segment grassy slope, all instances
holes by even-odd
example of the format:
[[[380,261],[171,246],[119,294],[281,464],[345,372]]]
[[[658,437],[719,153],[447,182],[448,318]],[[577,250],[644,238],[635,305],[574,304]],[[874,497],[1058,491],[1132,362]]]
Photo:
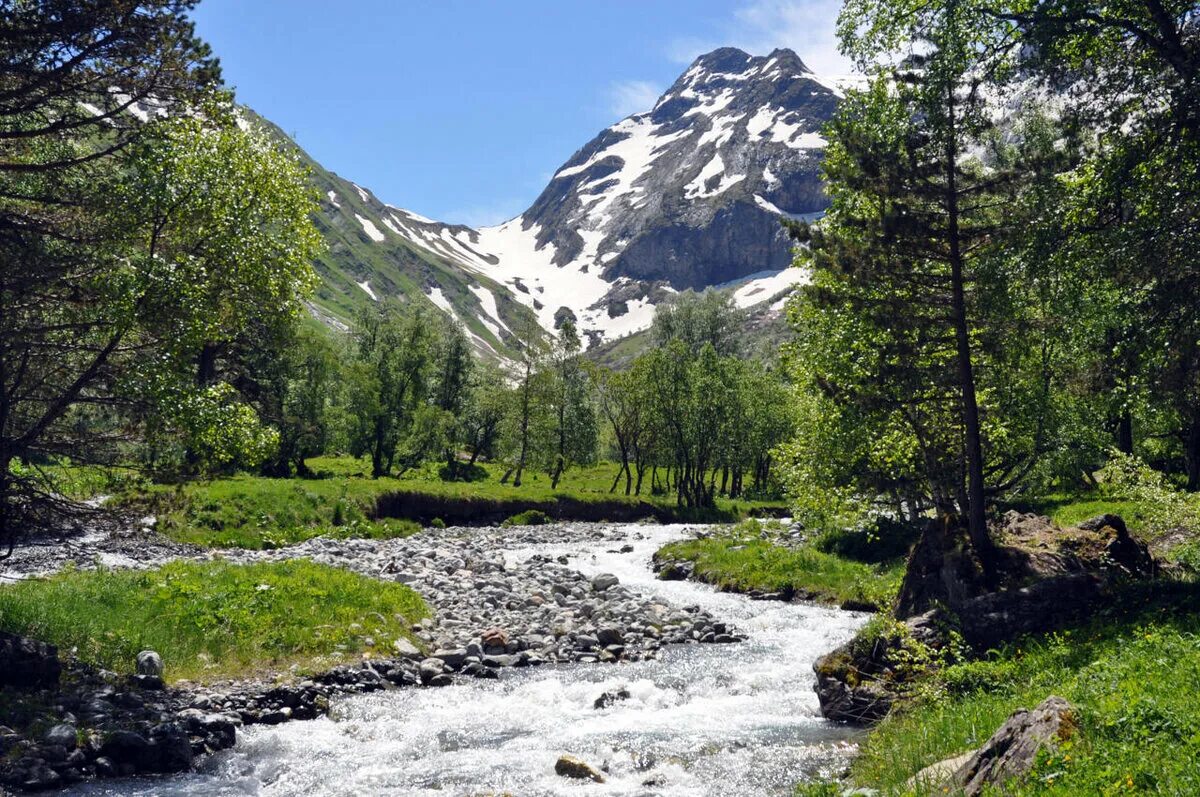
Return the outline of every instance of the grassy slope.
[[[369,521],[377,497],[390,493],[463,499],[487,499],[497,501],[552,501],[563,498],[596,503],[613,501],[635,505],[641,502],[673,509],[673,496],[630,497],[608,492],[616,466],[602,465],[568,471],[557,490],[551,490],[547,475],[530,471],[520,489],[500,482],[504,469],[499,466],[486,465],[487,480],[471,482],[443,482],[431,471],[412,472],[402,479],[393,478],[369,479],[367,463],[347,457],[325,457],[309,460],[310,466],[325,478],[309,479],[274,479],[242,475],[176,486],[158,486],[123,500],[141,501],[149,496],[150,509],[159,515],[159,530],[177,540],[206,546],[257,548],[279,546],[322,534],[349,536],[392,536],[412,533],[417,527],[410,522],[390,520]],[[735,518],[763,508],[783,508],[781,503],[720,500],[717,513]]]
[[[394,639],[410,637],[411,624],[429,613],[421,597],[404,585],[379,581],[304,560],[238,566],[222,562],[192,563],[178,562],[150,571],[68,571],[47,579],[28,580],[0,588],[0,628],[54,643],[64,649],[76,648],[79,659],[119,672],[132,672],[137,652],[152,648],[163,656],[168,680],[189,679],[206,681],[282,670],[294,664],[309,672],[356,659],[375,650],[386,656]]]
[[[360,309],[374,302],[357,283],[367,281],[378,297],[394,296],[423,304],[431,313],[442,313],[430,299],[426,289],[437,286],[473,334],[483,339],[499,356],[513,357],[509,337],[499,337],[478,319],[484,313],[479,299],[468,288],[474,284],[494,293],[501,321],[511,329],[519,329],[521,320],[532,315],[530,310],[515,300],[507,288],[482,275],[472,273],[434,252],[414,245],[382,223],[387,210],[377,199],[364,200],[352,183],[326,170],[274,125],[247,109],[245,113],[295,149],[311,170],[312,182],[319,194],[320,208],[314,220],[326,242],[326,250],[313,264],[321,278],[313,299],[322,312],[342,324],[353,325]],[[370,220],[384,237],[383,241],[372,241],[356,218],[356,214]],[[328,196],[330,190],[337,194],[337,207]]]
[[[1052,693],[1069,699],[1079,707],[1081,732],[1055,756],[1045,756],[1030,779],[1009,789],[1012,794],[1061,795],[1148,793],[1175,795],[1200,794],[1200,615],[1200,593],[1194,584],[1183,583],[1133,591],[1085,628],[1021,640],[981,661],[957,665],[927,676],[921,684],[925,696],[915,705],[886,719],[867,739],[852,770],[855,782],[891,793],[929,793],[905,788],[905,781],[926,765],[977,747],[1017,708],[1034,706]]]
[[[664,557],[694,562],[696,575],[706,582],[735,591],[794,592],[823,601],[841,604],[847,601],[885,607],[896,594],[903,568],[902,563],[894,561],[884,565],[873,565],[822,552],[811,547],[789,548],[759,538],[760,525],[752,521],[736,527],[728,533],[698,540],[689,540],[667,545],[659,553]]]

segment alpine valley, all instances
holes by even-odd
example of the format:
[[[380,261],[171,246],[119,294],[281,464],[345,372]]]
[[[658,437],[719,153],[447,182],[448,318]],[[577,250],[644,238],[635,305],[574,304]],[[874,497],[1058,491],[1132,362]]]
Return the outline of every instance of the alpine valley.
[[[368,188],[339,177],[305,155],[322,198],[317,223],[328,245],[316,266],[323,280],[310,306],[315,316],[334,328],[347,328],[362,305],[394,297],[425,302],[462,322],[479,354],[488,358],[511,358],[516,331],[534,319],[547,331],[570,316],[593,353],[621,347],[623,339],[649,328],[656,307],[681,290],[728,289],[759,327],[780,315],[784,299],[803,273],[789,268],[792,248],[779,217],[819,216],[827,204],[818,173],[825,143],[818,131],[834,112],[840,93],[833,81],[816,76],[793,51],[782,49],[757,58],[735,48],[721,48],[697,58],[648,111],[631,115],[599,133],[561,166],[528,210],[501,225],[477,229],[440,222],[380,201]]]

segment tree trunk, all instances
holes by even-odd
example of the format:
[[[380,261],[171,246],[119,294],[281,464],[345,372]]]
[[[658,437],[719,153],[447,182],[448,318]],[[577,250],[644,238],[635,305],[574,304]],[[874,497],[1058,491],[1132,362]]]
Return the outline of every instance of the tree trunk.
[[[518,460],[515,470],[515,475],[513,483],[514,487],[520,487],[523,471],[526,463],[528,444],[531,381],[532,365],[527,363],[522,393],[522,402],[520,432],[520,446]]]
[[[1187,490],[1194,492],[1200,490],[1200,417],[1194,416],[1186,428],[1184,443],[1187,478]]]
[[[378,479],[385,474],[384,459],[384,448],[383,433],[381,427],[381,422],[377,421],[376,426],[375,438],[373,444],[371,453],[372,461],[372,478]]]
[[[313,478],[315,474],[307,464],[303,456],[297,456],[293,463],[298,477],[303,478]]]
[[[216,381],[216,365],[220,347],[216,344],[208,343],[203,346],[197,358],[197,386],[204,386],[212,384]]]
[[[961,393],[967,465],[967,477],[966,510],[969,536],[986,574],[993,574],[994,566],[991,543],[986,526],[984,477],[980,422],[977,401],[967,318],[963,256],[960,237],[956,166],[958,161],[954,97],[952,89],[948,101],[950,127],[946,151],[947,205],[948,238],[952,288],[952,313],[956,340],[958,375]]]
[[[1133,428],[1132,415],[1128,409],[1124,409],[1117,423],[1117,439],[1116,443],[1118,450],[1127,455],[1132,455],[1134,450]]]
[[[15,546],[17,531],[10,504],[12,487],[10,473],[12,456],[6,453],[0,456],[0,546],[4,551],[0,556],[0,560],[6,559],[10,557]]]

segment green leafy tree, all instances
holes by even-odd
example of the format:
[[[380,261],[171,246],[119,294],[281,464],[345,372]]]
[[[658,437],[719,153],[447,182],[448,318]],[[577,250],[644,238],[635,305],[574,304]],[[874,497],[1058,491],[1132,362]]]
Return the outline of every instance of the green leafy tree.
[[[422,309],[386,304],[363,311],[357,331],[358,357],[350,372],[349,411],[352,422],[350,433],[351,453],[355,456],[370,455],[372,464],[372,477],[378,478],[391,472],[400,442],[410,436],[419,409],[425,401],[430,387],[434,343],[432,327]]]
[[[341,381],[336,350],[329,334],[309,322],[298,322],[289,329],[283,340],[270,347],[264,337],[258,337],[254,345],[235,352],[236,361],[243,364],[244,373],[235,381],[240,393],[251,398],[263,422],[278,430],[279,442],[274,457],[264,464],[263,471],[272,476],[288,476],[294,473],[305,478],[314,475],[306,463],[307,458],[324,453],[329,449],[333,433],[335,404]]]
[[[676,297],[672,302],[657,309],[651,331],[656,342],[661,345],[677,340],[683,343],[689,352],[697,355],[705,344],[709,344],[719,356],[736,356],[740,354],[736,334],[743,320],[743,313],[735,307],[731,296],[727,293],[709,290],[698,294],[689,292]]]
[[[548,401],[547,411],[551,419],[549,446],[543,456],[551,481],[552,489],[556,488],[564,472],[573,465],[594,462],[598,443],[598,423],[591,393],[591,380],[582,362],[580,342],[573,323],[565,321],[560,328],[550,355]]]
[[[52,480],[35,463],[56,456],[75,456],[82,460],[106,456],[113,436],[112,424],[99,425],[104,416],[113,417],[126,402],[111,386],[125,358],[133,356],[135,319],[128,291],[111,285],[108,275],[121,274],[120,225],[105,213],[106,190],[124,164],[124,151],[146,131],[127,111],[134,104],[151,96],[185,105],[195,104],[219,79],[219,70],[205,47],[196,41],[184,15],[191,4],[151,3],[121,6],[92,2],[10,3],[0,10],[0,54],[6,67],[0,114],[5,120],[0,136],[0,545],[10,550],[19,530],[48,525],[71,506],[57,498]],[[125,88],[121,99],[110,90],[117,83]],[[91,418],[86,424],[78,421],[82,407]]]
[[[515,487],[521,486],[524,470],[538,444],[537,435],[543,426],[545,382],[541,369],[549,352],[543,332],[534,319],[528,318],[518,327],[516,345],[520,354],[516,369],[516,393],[506,425],[505,437],[513,457],[513,465],[501,481],[507,481],[511,474]]]
[[[877,3],[852,3],[843,14],[843,45],[864,67],[899,43],[921,49],[921,55],[910,55],[899,69],[877,68],[868,88],[849,96],[830,125],[831,142],[824,168],[833,199],[833,209],[810,236],[804,224],[797,227],[810,244],[806,257],[816,275],[808,296],[814,303],[859,316],[870,341],[871,371],[853,387],[832,385],[851,401],[886,400],[907,417],[936,506],[942,515],[963,517],[973,545],[986,569],[990,567],[992,546],[986,527],[987,480],[978,372],[982,330],[980,300],[990,246],[1003,235],[1002,211],[1012,190],[1013,173],[971,155],[987,139],[992,124],[980,90],[985,70],[1000,67],[986,58],[986,17],[968,4],[953,0],[922,6],[903,19]],[[866,15],[855,23],[849,16],[854,9]]]
[[[514,396],[512,389],[505,382],[504,375],[497,366],[481,363],[474,367],[464,409],[459,419],[459,436],[469,453],[468,466],[473,466],[480,458],[493,459],[497,457],[505,418],[510,412]]]
[[[623,475],[625,479],[625,495],[640,494],[644,475],[651,449],[650,444],[652,415],[645,371],[645,359],[637,359],[627,371],[614,371],[598,367],[593,370],[592,380],[595,385],[600,413],[608,425],[615,453],[621,463],[609,492],[615,492]]]
[[[440,428],[448,417],[449,421],[444,431],[443,459],[446,463],[447,476],[451,479],[458,478],[458,455],[459,445],[464,442],[459,419],[465,416],[467,405],[471,398],[471,383],[475,365],[466,336],[461,327],[454,324],[447,324],[440,337],[440,344],[436,353],[437,373],[431,404],[445,415],[436,423]]]

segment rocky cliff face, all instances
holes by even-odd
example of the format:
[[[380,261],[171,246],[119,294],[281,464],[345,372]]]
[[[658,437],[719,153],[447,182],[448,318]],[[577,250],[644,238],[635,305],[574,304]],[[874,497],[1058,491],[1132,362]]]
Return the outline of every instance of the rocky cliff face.
[[[778,50],[765,57],[753,57],[737,49],[723,48],[698,58],[648,112],[631,116],[598,135],[565,164],[521,220],[523,228],[537,228],[537,245],[555,247],[554,264],[563,268],[575,264],[598,269],[606,280],[665,281],[673,290],[698,289],[789,265],[789,245],[778,222],[778,215],[819,213],[827,204],[817,171],[825,143],[818,131],[837,106],[836,90],[820,81],[791,50]]]

